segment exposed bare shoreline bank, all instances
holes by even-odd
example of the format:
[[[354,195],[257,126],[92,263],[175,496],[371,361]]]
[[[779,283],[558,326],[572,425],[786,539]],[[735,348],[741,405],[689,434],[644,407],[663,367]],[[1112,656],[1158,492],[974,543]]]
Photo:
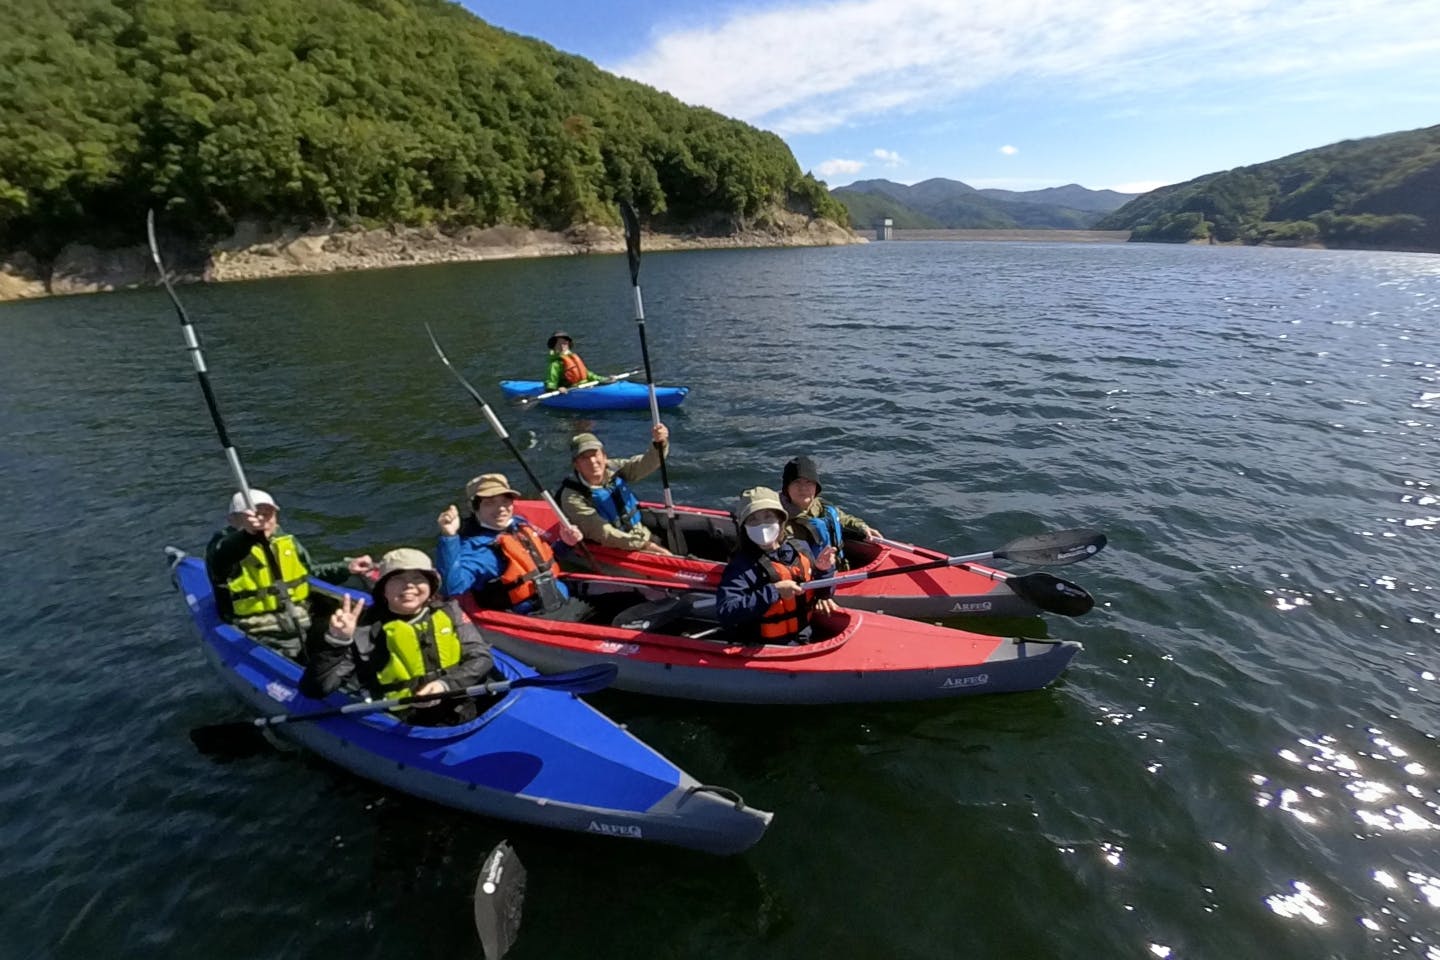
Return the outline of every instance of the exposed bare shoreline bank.
[[[893,229],[892,241],[941,241],[1036,242],[1070,243],[1075,242],[1102,243],[1126,243],[1130,236],[1130,230],[1112,231],[1050,229]],[[858,230],[859,236],[875,240],[875,230]]]
[[[370,230],[313,228],[267,232],[259,224],[243,223],[232,237],[208,251],[175,252],[161,239],[168,266],[181,280],[217,282],[427,264],[624,252],[624,234],[616,227],[580,224],[561,233],[514,227],[467,228],[449,233],[434,227],[393,227]],[[106,250],[78,244],[66,247],[48,268],[24,253],[0,257],[0,301],[115,290],[157,284],[159,279],[145,245]],[[768,219],[767,225],[721,235],[645,233],[642,244],[646,251],[844,245],[867,241],[832,222],[783,212]]]

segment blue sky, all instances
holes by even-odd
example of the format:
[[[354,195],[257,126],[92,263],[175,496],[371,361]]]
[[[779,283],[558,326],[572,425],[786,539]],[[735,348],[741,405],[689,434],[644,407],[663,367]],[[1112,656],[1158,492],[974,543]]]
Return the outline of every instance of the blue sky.
[[[1071,183],[1136,192],[1342,140],[1440,124],[1440,6],[1432,0],[837,0],[698,2],[694,0],[463,0],[463,6],[494,25],[585,57],[602,67],[782,135],[804,167],[834,186],[872,177],[911,183],[937,176],[961,180],[973,186],[1026,190]]]

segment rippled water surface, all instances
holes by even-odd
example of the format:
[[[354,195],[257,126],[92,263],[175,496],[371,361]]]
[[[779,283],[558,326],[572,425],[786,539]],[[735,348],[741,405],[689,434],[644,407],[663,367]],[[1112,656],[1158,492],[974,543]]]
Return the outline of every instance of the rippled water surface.
[[[481,856],[502,836],[514,842],[531,875],[523,932],[511,957],[1440,957],[1440,600],[1436,577],[1440,515],[1440,257],[1415,255],[1153,246],[895,243],[844,249],[647,255],[641,272],[657,379],[693,387],[671,423],[676,500],[714,505],[756,483],[775,483],[785,458],[806,451],[819,458],[827,496],[894,535],[962,554],[1047,528],[1096,525],[1112,538],[1105,554],[1065,571],[1101,600],[1090,616],[1047,626],[1087,647],[1058,685],[1043,692],[931,704],[797,710],[709,706],[606,693],[593,701],[695,774],[778,814],[754,850],[730,860],[487,821],[409,801],[292,751],[221,764],[193,752],[189,727],[242,716],[205,665],[161,560],[167,542],[198,551],[221,517],[232,487],[168,301],[155,290],[0,306],[0,422],[8,660],[0,787],[4,957],[479,957],[467,901]],[[521,473],[432,354],[421,325],[430,322],[458,365],[496,402],[500,377],[538,375],[550,330],[567,327],[593,369],[636,368],[640,356],[621,257],[449,266],[181,289],[204,340],[217,392],[252,481],[280,498],[287,524],[321,557],[433,542],[434,518],[475,472]],[[618,454],[642,448],[648,415],[605,412],[590,420],[496,406],[538,474],[558,480],[572,431],[593,427]]]

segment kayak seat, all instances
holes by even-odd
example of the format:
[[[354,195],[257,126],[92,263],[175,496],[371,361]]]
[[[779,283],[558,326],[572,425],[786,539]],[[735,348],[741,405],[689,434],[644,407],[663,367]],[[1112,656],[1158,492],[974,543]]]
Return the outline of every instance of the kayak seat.
[[[685,541],[688,556],[719,562],[728,561],[738,542],[736,525],[732,519],[724,516],[700,515],[680,512],[675,519]],[[641,506],[641,522],[652,531],[660,542],[665,543],[668,527],[668,519],[663,509]]]

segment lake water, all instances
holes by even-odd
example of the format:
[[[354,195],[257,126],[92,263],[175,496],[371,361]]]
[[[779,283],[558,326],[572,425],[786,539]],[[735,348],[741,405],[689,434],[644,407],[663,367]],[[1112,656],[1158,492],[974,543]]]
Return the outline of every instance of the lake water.
[[[502,836],[514,843],[531,876],[517,958],[1440,957],[1440,594],[1436,575],[1440,518],[1440,256],[1137,245],[906,243],[846,248],[646,255],[641,276],[656,379],[693,387],[685,406],[669,414],[675,500],[716,506],[806,451],[819,459],[826,496],[894,536],[965,554],[1046,529],[1093,525],[1111,537],[1104,554],[1064,571],[1100,600],[1085,619],[1050,618],[1048,632],[1086,644],[1063,680],[1044,692],[919,705],[768,709],[671,702],[607,692],[592,700],[705,782],[728,785],[777,816],[767,836],[745,856],[724,859],[477,819],[402,798],[292,751],[222,764],[193,751],[188,728],[242,716],[204,662],[163,566],[165,544],[202,549],[233,489],[169,304],[159,290],[0,305],[0,419],[8,694],[0,755],[3,957],[479,957],[467,902],[481,857]],[[543,479],[562,475],[572,432],[593,427],[622,456],[645,445],[648,414],[602,413],[589,420],[498,405],[498,378],[540,375],[547,334],[564,326],[594,370],[616,371],[641,365],[623,257],[443,266],[180,289],[205,343],[215,388],[252,482],[277,495],[287,524],[319,558],[433,542],[435,515],[483,470],[524,478],[429,348],[424,321],[492,402]]]

